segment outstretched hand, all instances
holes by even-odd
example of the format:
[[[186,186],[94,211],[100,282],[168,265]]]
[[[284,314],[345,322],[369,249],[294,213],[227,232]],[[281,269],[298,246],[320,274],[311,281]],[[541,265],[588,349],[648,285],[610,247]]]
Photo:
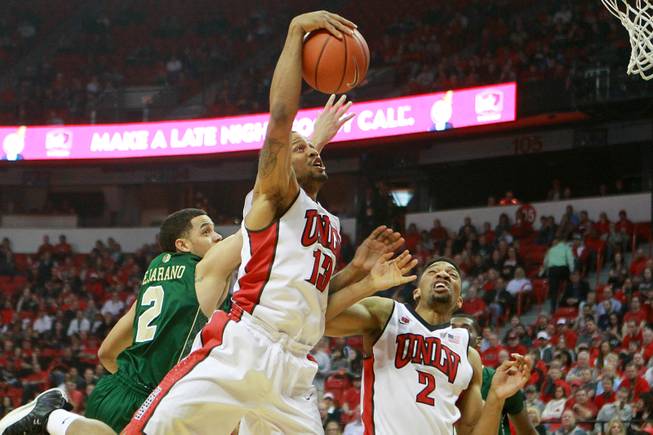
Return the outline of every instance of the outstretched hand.
[[[379,291],[408,283],[416,280],[417,275],[407,275],[418,263],[417,259],[413,258],[407,250],[392,260],[393,252],[389,252],[381,256],[374,265],[369,275],[370,282],[372,287],[375,291]]]
[[[498,398],[504,400],[515,394],[524,387],[530,378],[533,362],[529,356],[524,356],[515,353],[510,356],[514,359],[506,361],[497,368],[491,384],[491,389]]]
[[[385,254],[394,252],[404,244],[404,240],[400,233],[396,232],[384,225],[381,225],[374,230],[360,245],[357,249],[351,264],[355,268],[366,274],[370,272],[379,258]]]
[[[311,141],[315,146],[319,153],[324,146],[330,142],[344,124],[356,115],[353,113],[347,113],[353,103],[347,100],[346,95],[342,95],[336,102],[335,97],[333,93],[329,98],[323,110],[318,116],[315,122],[314,131],[311,137]]]
[[[291,25],[297,26],[305,33],[320,29],[324,29],[328,31],[338,39],[342,39],[344,33],[353,34],[353,31],[357,26],[353,23],[337,14],[322,10],[298,15],[292,21]]]

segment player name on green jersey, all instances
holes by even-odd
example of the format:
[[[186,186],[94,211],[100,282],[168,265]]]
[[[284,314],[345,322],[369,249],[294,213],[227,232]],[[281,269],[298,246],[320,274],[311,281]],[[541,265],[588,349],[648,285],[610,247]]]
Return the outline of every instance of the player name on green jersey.
[[[185,271],[186,271],[186,266],[182,265],[173,265],[169,266],[166,266],[151,268],[146,271],[142,284],[145,285],[151,282],[159,282],[171,280],[182,279]]]

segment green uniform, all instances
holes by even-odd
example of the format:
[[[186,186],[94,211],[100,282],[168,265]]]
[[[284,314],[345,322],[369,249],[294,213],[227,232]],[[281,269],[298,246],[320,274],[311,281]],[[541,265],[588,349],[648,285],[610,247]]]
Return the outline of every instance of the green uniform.
[[[511,435],[508,418],[508,414],[514,415],[520,413],[524,407],[524,396],[521,390],[517,392],[517,393],[505,400],[503,409],[502,410],[502,414],[501,425],[498,432],[499,435]],[[492,381],[493,377],[495,373],[495,369],[487,367],[483,367],[482,376],[482,387],[481,391],[483,400],[486,400]]]
[[[103,421],[119,433],[130,420],[133,414],[140,406],[172,367],[189,353],[194,337],[208,321],[200,309],[194,285],[195,268],[201,257],[186,253],[163,253],[153,260],[144,276],[136,303],[136,309],[133,327],[132,345],[117,357],[118,370],[115,374],[103,377],[98,383],[87,401],[86,416]]]

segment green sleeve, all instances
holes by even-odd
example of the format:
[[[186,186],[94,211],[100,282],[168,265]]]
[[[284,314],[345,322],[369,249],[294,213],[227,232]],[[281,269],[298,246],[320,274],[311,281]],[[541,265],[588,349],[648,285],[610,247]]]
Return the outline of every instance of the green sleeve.
[[[515,415],[519,413],[523,410],[524,406],[524,402],[525,396],[521,390],[515,394],[507,399],[504,404],[503,412],[508,414]]]

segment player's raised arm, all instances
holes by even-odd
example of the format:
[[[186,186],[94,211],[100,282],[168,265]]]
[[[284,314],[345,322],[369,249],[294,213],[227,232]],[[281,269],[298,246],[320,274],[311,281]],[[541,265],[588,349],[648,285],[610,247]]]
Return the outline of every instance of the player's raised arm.
[[[524,386],[529,379],[532,367],[532,363],[528,357],[524,357],[518,354],[512,354],[514,360],[505,362],[497,368],[488,396],[484,404],[481,397],[482,371],[482,366],[478,352],[470,347],[469,352],[469,359],[474,369],[474,376],[460,403],[461,418],[456,425],[457,433],[461,435],[480,435],[497,432],[500,424],[503,407],[506,399],[514,394]]]
[[[364,299],[346,309],[335,317],[327,321],[324,335],[331,337],[342,337],[358,335],[363,335],[369,337],[375,337],[383,328],[392,312],[394,302],[390,299],[381,297],[372,296]]]
[[[370,272],[366,277],[359,281],[346,287],[337,293],[330,293],[325,317],[327,322],[335,318],[346,309],[366,297],[371,296],[376,292],[403,285],[416,280],[416,275],[409,275],[410,271],[417,265],[417,259],[414,259],[407,250],[392,260],[393,253],[391,252],[382,255],[377,261]]]
[[[336,37],[341,38],[343,32],[351,32],[354,27],[353,23],[337,15],[324,11],[319,11],[300,15],[294,18],[290,25],[284,47],[278,61],[273,75],[270,92],[270,118],[265,140],[259,156],[258,172],[254,190],[254,200],[252,208],[245,220],[247,227],[252,230],[262,229],[271,223],[277,216],[291,204],[299,189],[297,181],[291,169],[291,152],[290,135],[294,119],[298,110],[302,79],[301,56],[304,36],[308,32],[319,29],[326,29]]]
[[[206,317],[210,317],[215,310],[225,299],[230,276],[240,262],[241,257],[240,253],[242,246],[242,232],[238,231],[212,247],[209,250],[197,265],[195,273],[195,288],[200,308]]]

